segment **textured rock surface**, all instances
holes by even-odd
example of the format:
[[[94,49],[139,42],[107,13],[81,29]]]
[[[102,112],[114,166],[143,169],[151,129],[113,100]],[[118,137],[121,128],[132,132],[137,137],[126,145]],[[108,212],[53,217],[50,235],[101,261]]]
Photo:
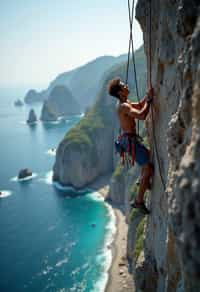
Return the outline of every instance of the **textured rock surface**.
[[[153,187],[149,200],[151,214],[147,220],[144,256],[140,266],[136,267],[135,277],[140,276],[142,271],[144,278],[136,283],[138,291],[200,291],[200,256],[199,252],[200,242],[200,161],[200,41],[200,20],[199,1],[171,0],[152,0],[152,53],[150,57],[152,62],[152,81],[155,91],[155,95],[153,111],[155,120],[154,126],[159,159],[157,160],[154,152],[155,172]],[[144,33],[145,50],[148,57],[149,39],[149,23],[148,19],[149,7],[149,1],[139,0],[137,7],[137,16]],[[151,146],[153,147],[152,128],[151,116],[149,116],[147,123]],[[164,192],[159,173],[158,161],[164,181],[167,188]],[[150,287],[148,283],[153,283]]]
[[[27,118],[27,123],[33,123],[37,121],[37,117],[35,112],[32,108],[29,113],[28,120]]]
[[[130,208],[130,202],[129,204],[130,198],[130,189],[133,185],[133,184],[137,179],[139,175],[139,167],[136,165],[127,170],[126,166],[122,166],[120,165],[122,164],[118,165],[111,179],[110,183],[110,187],[108,195],[108,198],[117,204],[123,204],[127,213],[129,213],[128,212]]]

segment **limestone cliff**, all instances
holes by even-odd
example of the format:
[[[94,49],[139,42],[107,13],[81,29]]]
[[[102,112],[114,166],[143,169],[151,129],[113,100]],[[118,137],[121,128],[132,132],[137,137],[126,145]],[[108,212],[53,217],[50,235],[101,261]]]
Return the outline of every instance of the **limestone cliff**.
[[[112,171],[113,167],[113,130],[115,121],[114,114],[114,105],[112,100],[106,94],[104,97],[106,82],[105,82],[99,99],[92,109],[88,112],[86,114],[76,127],[70,130],[59,146],[56,155],[56,161],[54,167],[54,179],[64,185],[71,185],[76,188],[80,188],[84,187],[90,183],[100,175],[102,175]]]
[[[135,242],[135,233],[141,221],[136,222],[137,218],[130,225],[129,234],[128,255],[133,264],[133,268],[135,275],[137,291],[200,291],[200,257],[199,253],[200,243],[200,160],[200,37],[200,2],[196,0],[187,1],[183,0],[168,0],[164,1],[158,0],[152,0],[152,53],[150,57],[152,62],[152,79],[155,92],[153,111],[155,119],[154,127],[156,142],[158,150],[158,160],[154,150],[155,175],[152,190],[148,199],[151,213],[143,227],[145,229],[144,250],[136,259],[133,254]],[[143,30],[146,55],[148,56],[149,40],[149,1],[139,0],[137,6],[136,16],[140,23]],[[150,114],[147,123],[151,147],[155,149],[155,142],[152,136],[152,120]],[[161,182],[158,164],[159,159],[161,171],[166,187],[165,192]]]

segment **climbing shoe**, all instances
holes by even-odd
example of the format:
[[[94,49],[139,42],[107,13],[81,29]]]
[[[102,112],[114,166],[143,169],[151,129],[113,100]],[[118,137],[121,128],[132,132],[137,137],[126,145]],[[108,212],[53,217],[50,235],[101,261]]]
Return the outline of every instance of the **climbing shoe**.
[[[141,211],[142,214],[146,215],[150,214],[150,212],[145,205],[144,202],[139,203],[136,201],[135,201],[130,204],[131,206],[132,207],[138,209],[140,211]]]

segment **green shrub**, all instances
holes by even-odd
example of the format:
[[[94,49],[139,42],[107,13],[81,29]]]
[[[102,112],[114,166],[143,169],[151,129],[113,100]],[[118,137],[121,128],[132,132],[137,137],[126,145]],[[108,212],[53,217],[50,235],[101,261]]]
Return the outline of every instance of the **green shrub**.
[[[138,209],[132,208],[130,211],[129,216],[129,220],[130,222],[134,220],[135,219],[137,218],[135,217],[138,217],[142,215],[142,214]]]
[[[136,262],[140,254],[144,247],[144,229],[146,221],[146,219],[144,216],[143,219],[142,219],[137,227],[136,234],[135,246],[134,247],[133,255],[135,262]]]
[[[66,134],[65,139],[64,137],[67,146],[71,145],[75,146],[79,146],[84,149],[90,147],[88,148],[94,147],[95,137],[98,131],[102,131],[105,126],[104,116],[101,114],[100,109],[93,107],[92,111],[87,112],[85,116],[81,119],[81,121]]]
[[[136,183],[135,181],[133,185],[132,184],[129,190],[129,199],[132,200],[134,199],[138,192],[139,188],[139,187]]]
[[[113,173],[112,177],[116,179],[118,179],[122,177],[123,176],[124,166],[120,164],[119,163],[116,167],[114,172]]]

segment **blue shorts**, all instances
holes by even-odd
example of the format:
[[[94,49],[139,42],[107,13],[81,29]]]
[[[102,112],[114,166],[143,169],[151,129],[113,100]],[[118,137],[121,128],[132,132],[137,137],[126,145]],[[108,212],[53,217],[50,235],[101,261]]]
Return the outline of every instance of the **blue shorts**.
[[[135,144],[135,160],[140,166],[144,166],[146,164],[150,163],[150,156],[149,151],[143,144],[138,141],[135,141],[134,146]]]

